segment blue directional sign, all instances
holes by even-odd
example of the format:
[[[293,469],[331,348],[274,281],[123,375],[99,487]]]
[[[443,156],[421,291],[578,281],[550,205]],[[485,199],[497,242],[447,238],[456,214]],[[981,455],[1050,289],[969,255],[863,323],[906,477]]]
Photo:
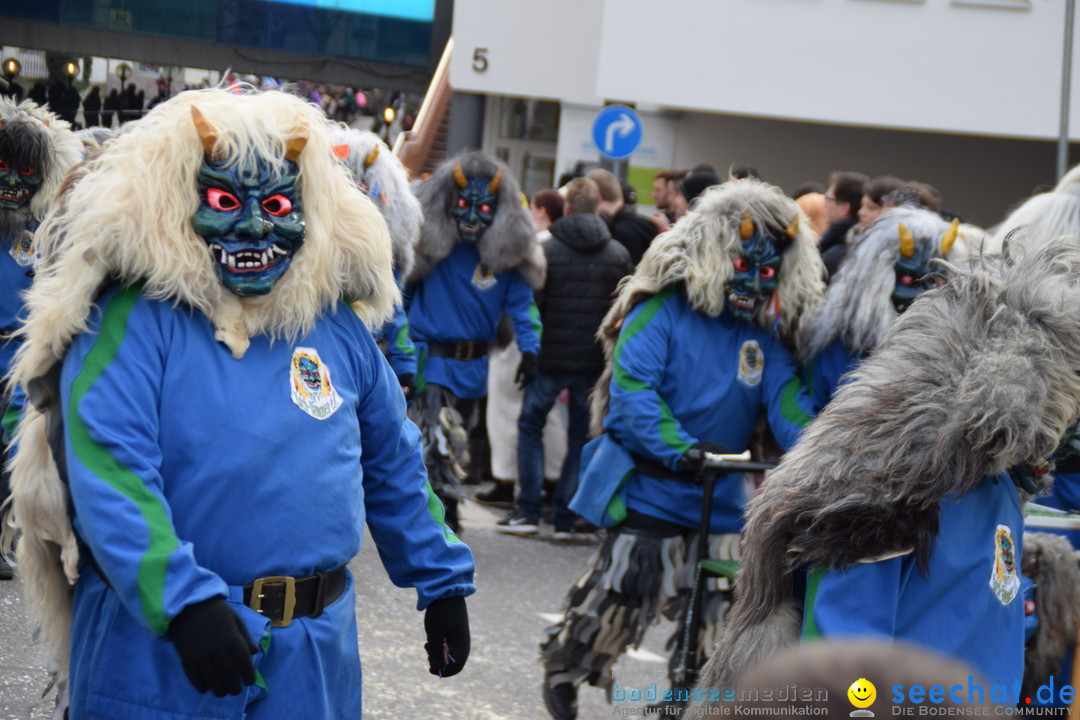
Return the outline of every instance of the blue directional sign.
[[[633,109],[624,105],[612,105],[604,107],[597,115],[592,126],[592,137],[602,155],[615,160],[625,159],[631,155],[641,142],[643,134],[643,127],[641,119]]]

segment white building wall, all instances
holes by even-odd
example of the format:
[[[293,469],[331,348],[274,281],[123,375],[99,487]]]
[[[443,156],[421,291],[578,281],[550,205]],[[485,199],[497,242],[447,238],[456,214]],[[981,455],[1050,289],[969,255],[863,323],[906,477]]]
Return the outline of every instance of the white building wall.
[[[571,103],[598,104],[604,99],[702,111],[889,128],[1054,139],[1059,131],[1065,0],[987,0],[975,6],[968,0],[631,0],[547,0],[543,3],[481,0],[456,0],[453,32],[457,48],[450,79],[456,90],[560,99]],[[1080,138],[1080,92],[1072,93],[1071,134]],[[473,68],[473,53],[486,47],[489,66],[480,73]],[[1073,74],[1080,77],[1080,52],[1074,52]]]
[[[1028,9],[959,5],[947,0],[904,2],[880,0],[680,0],[607,0],[600,36],[602,49],[597,74],[597,94],[614,99],[633,99],[696,110],[883,127],[1055,139],[1059,128],[1065,0],[1034,0]],[[1072,132],[1080,135],[1079,93],[1074,93]],[[1076,53],[1073,73],[1078,75],[1080,53]]]
[[[542,3],[507,0],[455,0],[451,81],[456,90],[486,94],[537,97],[563,101],[556,173],[572,169],[577,161],[596,162],[600,156],[589,135],[593,118],[606,101],[635,104],[644,124],[643,143],[629,160],[634,168],[687,168],[706,161],[722,172],[733,164],[753,165],[788,192],[804,181],[824,182],[832,169],[856,170],[872,176],[891,174],[936,185],[948,208],[975,222],[989,226],[1039,186],[1054,182],[1060,115],[1065,0],[547,0]],[[1080,141],[1080,34],[1073,54],[1070,138]],[[487,48],[488,67],[481,72],[472,65],[476,48]]]

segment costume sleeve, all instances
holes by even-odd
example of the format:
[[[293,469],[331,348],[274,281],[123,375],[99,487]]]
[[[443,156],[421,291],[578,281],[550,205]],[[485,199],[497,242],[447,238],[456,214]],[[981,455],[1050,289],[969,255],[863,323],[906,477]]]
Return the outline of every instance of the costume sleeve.
[[[380,329],[378,337],[385,340],[386,356],[396,376],[411,374],[415,375],[417,367],[415,347],[409,335],[409,328],[407,316],[402,306],[397,306],[392,317]]]
[[[229,593],[222,578],[197,565],[191,543],[178,539],[170,506],[164,496],[157,412],[166,351],[160,320],[135,289],[124,289],[106,301],[97,331],[79,336],[66,356],[61,379],[68,475],[74,511],[73,525],[123,605],[137,620],[159,635],[165,632],[171,619],[189,604]]]
[[[388,364],[376,350],[372,355],[375,366],[373,385],[361,402],[358,414],[361,430],[363,477],[367,522],[383,563],[393,583],[400,587],[415,587],[418,594],[418,609],[423,609],[433,601],[444,597],[469,595],[476,591],[473,583],[474,561],[470,550],[444,523],[442,505],[428,484],[419,429],[405,416],[405,401]]]
[[[814,416],[814,404],[804,384],[798,364],[779,340],[775,339],[765,360],[762,401],[767,412],[770,428],[780,447],[786,451],[795,444],[802,429],[809,425]]]
[[[826,638],[873,636],[892,638],[895,634],[904,558],[898,557],[887,560],[860,564],[842,571],[826,571],[816,580],[812,575],[809,585],[804,635],[814,635]]]
[[[627,317],[619,336],[613,355],[613,374],[610,386],[610,410],[605,425],[620,443],[632,451],[663,463],[673,470],[694,441],[682,426],[658,391],[668,366],[668,346],[672,335],[676,330],[667,301],[672,294],[665,292],[651,298],[634,309]]]
[[[507,294],[505,311],[511,319],[516,335],[518,347],[522,353],[530,352],[539,353],[542,328],[541,320],[538,308],[535,302],[532,289],[518,272],[514,271],[508,274],[511,279]]]

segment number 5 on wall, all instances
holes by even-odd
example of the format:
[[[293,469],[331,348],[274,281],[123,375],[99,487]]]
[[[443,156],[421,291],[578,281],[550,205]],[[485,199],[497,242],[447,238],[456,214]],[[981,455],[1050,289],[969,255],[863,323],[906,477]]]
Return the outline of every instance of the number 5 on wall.
[[[487,57],[488,48],[482,48],[478,47],[474,49],[472,68],[475,72],[480,73],[485,72],[488,68],[489,63]]]

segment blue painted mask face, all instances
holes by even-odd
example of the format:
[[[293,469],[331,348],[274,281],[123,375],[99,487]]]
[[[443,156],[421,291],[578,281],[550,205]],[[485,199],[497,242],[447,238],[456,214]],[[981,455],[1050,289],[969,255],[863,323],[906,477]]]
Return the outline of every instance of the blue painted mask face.
[[[40,187],[43,181],[43,176],[36,167],[10,162],[6,158],[0,157],[0,210],[15,210],[27,204]]]
[[[252,167],[207,160],[199,170],[197,180],[202,203],[192,218],[194,229],[206,242],[216,262],[219,277],[230,290],[239,296],[266,295],[288,269],[305,236],[305,220],[297,189],[298,167],[289,160],[287,173],[275,180],[270,164],[260,159]]]
[[[493,221],[497,208],[498,201],[497,192],[493,193],[489,189],[492,179],[470,178],[465,188],[458,188],[456,203],[450,214],[456,219],[460,238],[467,242],[477,242]]]
[[[756,231],[750,239],[743,241],[738,255],[733,258],[733,273],[727,284],[726,291],[726,308],[731,315],[740,320],[752,321],[778,287],[782,256],[776,239]]]
[[[900,255],[894,264],[896,281],[891,298],[897,313],[903,313],[919,295],[926,291],[941,286],[945,280],[930,263],[936,257],[932,241],[916,241],[913,255],[909,258]]]

